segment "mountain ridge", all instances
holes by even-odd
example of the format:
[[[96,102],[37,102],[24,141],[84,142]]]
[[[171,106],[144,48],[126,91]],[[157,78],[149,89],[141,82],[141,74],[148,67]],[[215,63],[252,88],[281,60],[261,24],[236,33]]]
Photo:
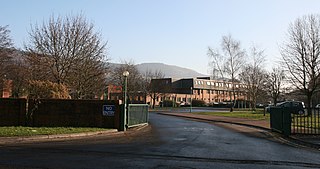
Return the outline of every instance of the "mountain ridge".
[[[165,77],[170,78],[189,78],[200,77],[209,76],[200,73],[196,71],[191,69],[178,66],[174,65],[170,65],[163,63],[152,62],[150,63],[141,63],[136,65],[138,70],[142,73],[147,71],[148,70],[153,72],[157,71],[161,71],[164,75]]]

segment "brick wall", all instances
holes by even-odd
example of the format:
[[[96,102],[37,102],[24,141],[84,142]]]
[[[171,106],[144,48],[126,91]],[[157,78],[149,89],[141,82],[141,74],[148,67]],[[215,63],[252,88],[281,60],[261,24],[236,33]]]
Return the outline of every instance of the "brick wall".
[[[65,127],[69,126],[76,127],[93,127],[114,128],[119,129],[119,117],[121,110],[119,105],[119,101],[88,100],[73,100],[51,99],[28,100],[28,113],[26,113],[26,100],[22,99],[25,101],[24,104],[19,101],[20,99],[7,99],[11,101],[8,101],[5,99],[0,99],[0,125],[12,126],[23,125],[38,127],[44,126],[49,127]],[[115,105],[115,112],[114,116],[103,116],[103,105]]]

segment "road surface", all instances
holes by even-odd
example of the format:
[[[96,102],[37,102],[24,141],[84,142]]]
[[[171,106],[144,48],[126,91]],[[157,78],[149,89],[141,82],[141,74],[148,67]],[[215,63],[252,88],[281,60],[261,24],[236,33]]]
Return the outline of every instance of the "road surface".
[[[69,140],[56,142],[49,142],[21,144],[0,146],[0,168],[110,168],[150,168],[155,169],[176,168],[180,169],[189,168],[244,168],[248,169],[265,168],[281,168],[285,169],[300,168],[320,168],[320,153],[315,151],[300,149],[262,138],[254,137],[223,128],[212,124],[174,117],[150,113],[150,125],[146,128],[140,130],[139,133],[135,132],[128,132],[124,135],[120,134],[116,135],[91,137],[84,139]]]

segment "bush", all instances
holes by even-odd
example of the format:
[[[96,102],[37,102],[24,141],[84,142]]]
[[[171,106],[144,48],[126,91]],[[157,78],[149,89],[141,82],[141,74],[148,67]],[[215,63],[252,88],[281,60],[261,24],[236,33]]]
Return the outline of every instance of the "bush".
[[[201,100],[192,100],[192,106],[197,107],[202,107],[206,106],[205,101]]]
[[[29,94],[29,98],[37,98],[56,99],[69,99],[70,97],[68,90],[66,86],[62,84],[59,84],[48,81],[31,80],[30,82],[29,80],[29,90],[28,88]]]
[[[162,102],[164,108],[165,107],[173,107],[173,103],[175,103],[171,100],[165,100]]]

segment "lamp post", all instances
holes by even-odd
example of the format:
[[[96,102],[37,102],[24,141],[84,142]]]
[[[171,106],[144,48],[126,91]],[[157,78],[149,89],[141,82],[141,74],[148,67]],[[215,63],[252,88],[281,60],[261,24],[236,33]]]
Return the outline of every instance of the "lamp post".
[[[190,95],[191,93],[190,98],[190,103],[191,101],[190,106],[190,112],[192,112],[192,100],[193,92],[193,88],[191,86],[190,90],[191,88],[191,92]]]
[[[124,87],[124,94],[123,92],[124,96],[123,98],[124,102],[124,131],[126,130],[127,124],[127,79],[129,75],[129,72],[128,71],[124,71],[123,74],[124,80],[124,84],[123,89]]]

